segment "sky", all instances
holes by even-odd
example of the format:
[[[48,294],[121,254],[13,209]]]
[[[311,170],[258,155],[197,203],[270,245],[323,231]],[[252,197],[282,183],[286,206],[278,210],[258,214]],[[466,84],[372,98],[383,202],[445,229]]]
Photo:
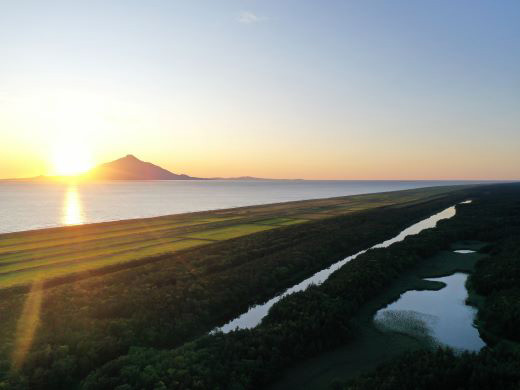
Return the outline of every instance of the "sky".
[[[340,179],[520,179],[520,1],[438,0],[380,0],[334,1],[282,0],[190,1],[128,0],[52,1],[0,0],[0,177],[23,177],[56,173],[56,162],[87,155],[92,165],[132,154],[172,171],[202,177],[249,175],[276,178]]]

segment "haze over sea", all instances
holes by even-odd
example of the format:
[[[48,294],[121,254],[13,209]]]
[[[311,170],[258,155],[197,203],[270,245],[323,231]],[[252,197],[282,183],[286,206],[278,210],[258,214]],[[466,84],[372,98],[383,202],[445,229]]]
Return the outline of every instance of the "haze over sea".
[[[474,181],[343,181],[279,180],[251,181],[233,180],[195,181],[106,181],[84,182],[75,184],[69,183],[30,181],[0,181],[0,229],[2,233],[79,224],[147,217],[281,202],[401,190],[433,186],[478,183]]]

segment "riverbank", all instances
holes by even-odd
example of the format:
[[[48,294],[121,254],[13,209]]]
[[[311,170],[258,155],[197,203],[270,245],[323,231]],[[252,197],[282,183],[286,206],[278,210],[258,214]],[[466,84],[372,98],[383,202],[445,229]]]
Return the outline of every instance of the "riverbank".
[[[478,250],[484,244],[473,242],[456,242],[450,251],[443,251],[432,257],[423,261],[412,269],[404,273],[380,294],[365,304],[351,321],[357,330],[353,338],[353,342],[341,347],[327,352],[303,362],[287,370],[283,377],[270,388],[276,390],[291,388],[306,389],[330,389],[335,382],[345,382],[361,374],[369,372],[385,362],[389,362],[406,352],[424,349],[434,349],[438,346],[425,334],[424,337],[391,331],[384,331],[377,327],[373,320],[377,311],[393,302],[397,301],[402,294],[408,291],[434,291],[442,289],[445,285],[439,282],[424,280],[428,278],[437,278],[454,274],[458,272],[469,273],[473,272],[476,262],[486,255],[478,253],[463,254],[453,253],[454,249],[467,249]],[[473,295],[473,300],[478,296]]]

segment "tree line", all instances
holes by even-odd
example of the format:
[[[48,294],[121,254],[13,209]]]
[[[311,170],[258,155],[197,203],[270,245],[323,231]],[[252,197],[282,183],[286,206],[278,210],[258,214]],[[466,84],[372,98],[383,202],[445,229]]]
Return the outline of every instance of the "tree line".
[[[520,186],[511,186],[497,186],[475,194],[473,204],[460,206],[456,218],[440,223],[438,229],[424,231],[386,249],[371,250],[348,263],[334,274],[323,284],[289,296],[274,305],[268,315],[259,326],[251,330],[239,330],[231,333],[203,336],[178,348],[167,350],[147,348],[134,348],[126,355],[112,361],[87,377],[82,385],[84,389],[148,389],[163,388],[186,389],[252,389],[263,388],[277,379],[285,368],[297,361],[350,341],[357,336],[351,320],[362,305],[388,286],[406,270],[443,249],[447,249],[455,241],[473,239],[489,242],[497,242],[518,235],[518,200]],[[518,354],[505,351],[501,345],[478,354],[453,355],[451,351],[421,352],[373,375],[374,383],[365,378],[345,386],[349,388],[422,388],[417,383],[433,389],[440,384],[449,388],[461,388],[461,383],[489,383],[510,388],[518,384]],[[409,371],[398,364],[411,365]],[[424,376],[421,382],[416,382],[417,376]],[[444,376],[446,380],[439,380],[436,375]],[[445,368],[454,366],[451,371]]]

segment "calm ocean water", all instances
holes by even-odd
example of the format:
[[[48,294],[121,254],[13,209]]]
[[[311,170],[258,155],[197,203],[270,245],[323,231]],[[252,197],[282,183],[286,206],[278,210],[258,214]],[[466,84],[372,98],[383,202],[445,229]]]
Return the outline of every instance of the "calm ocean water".
[[[289,201],[381,192],[432,186],[475,183],[456,181],[127,181],[95,182],[75,184],[27,181],[0,181],[0,232],[10,232],[69,225],[154,216]]]

